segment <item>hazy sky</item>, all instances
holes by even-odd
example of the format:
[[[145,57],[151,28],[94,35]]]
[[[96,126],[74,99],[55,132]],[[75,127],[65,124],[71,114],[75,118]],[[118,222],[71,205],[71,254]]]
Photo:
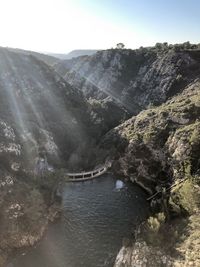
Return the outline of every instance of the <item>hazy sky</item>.
[[[166,41],[170,43],[177,43],[186,41],[190,41],[196,43],[200,43],[200,0],[0,0],[0,46],[7,46],[33,50],[42,51],[64,53],[74,49],[104,49],[114,47],[119,42],[123,42],[127,48],[135,48],[141,46],[147,46]]]

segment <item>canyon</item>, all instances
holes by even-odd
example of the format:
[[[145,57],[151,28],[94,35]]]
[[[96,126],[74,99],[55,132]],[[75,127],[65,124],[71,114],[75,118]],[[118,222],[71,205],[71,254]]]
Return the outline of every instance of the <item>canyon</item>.
[[[6,261],[7,255],[17,248],[32,245],[41,238],[50,221],[60,213],[60,199],[55,193],[64,171],[77,172],[95,167],[109,160],[112,164],[111,172],[142,187],[149,196],[154,194],[163,195],[162,190],[167,190],[167,209],[160,200],[161,196],[150,201],[152,216],[140,226],[147,237],[137,233],[133,244],[125,243],[117,258],[115,266],[198,266],[199,262],[198,250],[199,246],[197,239],[198,233],[199,196],[200,192],[199,182],[200,168],[200,53],[199,46],[186,43],[178,45],[169,45],[165,43],[152,47],[133,50],[127,49],[113,49],[98,51],[91,55],[86,55],[64,60],[27,51],[4,48],[0,48],[0,160],[0,205],[1,209],[0,216],[1,223],[0,230],[0,266]],[[166,241],[166,228],[175,238],[169,241],[168,252],[159,248],[165,243],[158,243],[154,240]],[[48,163],[45,172],[40,175],[36,172],[36,165],[44,160]]]

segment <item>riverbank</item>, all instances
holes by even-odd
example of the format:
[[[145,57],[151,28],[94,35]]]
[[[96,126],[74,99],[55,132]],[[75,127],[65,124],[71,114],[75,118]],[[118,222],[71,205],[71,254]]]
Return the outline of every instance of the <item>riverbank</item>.
[[[153,209],[153,214],[160,212],[164,213],[165,217],[164,221],[160,224],[155,216],[151,220],[154,224],[149,228],[150,237],[155,227],[155,231],[157,238],[150,244],[144,237],[143,242],[149,247],[156,247],[155,252],[159,251],[168,257],[172,257],[172,266],[199,266],[198,250],[200,250],[199,245],[199,222],[198,217],[200,206],[200,123],[200,80],[195,80],[179,94],[160,106],[156,107],[152,107],[143,111],[108,133],[101,142],[100,147],[105,150],[105,158],[111,154],[109,158],[114,160],[113,165],[113,169],[118,175],[122,175],[127,179],[142,186],[151,195],[155,194],[155,198],[151,198],[151,205]],[[140,266],[160,266],[160,262],[153,264],[149,263],[150,258],[147,254],[147,262]],[[165,231],[167,233],[165,241],[157,246],[156,240],[163,240]],[[123,249],[120,255],[127,254],[130,260],[130,253]],[[161,246],[168,247],[169,251],[160,251]],[[177,227],[177,232],[171,232],[171,224],[175,230]],[[173,244],[169,238],[171,234],[174,238]],[[133,245],[132,252],[136,251]],[[171,250],[176,252],[171,255]],[[127,263],[127,267],[132,266]]]
[[[200,232],[199,229],[200,221],[199,217],[200,213],[199,212],[186,218],[179,218],[169,223],[158,226],[155,222],[154,226],[151,225],[152,228],[148,230],[147,237],[142,236],[138,237],[136,241],[130,246],[123,246],[119,252],[116,259],[114,267],[130,267],[134,266],[141,267],[158,267],[162,266],[167,267],[190,267],[188,266],[196,267],[200,267],[200,258],[199,254],[200,248],[199,236]],[[152,236],[150,241],[149,236]]]
[[[162,266],[169,267],[200,267],[200,258],[199,254],[200,248],[200,243],[199,239],[200,233],[200,187],[198,184],[199,177],[190,177],[182,183],[174,187],[171,191],[167,213],[163,212],[157,213],[148,218],[148,220],[141,224],[135,233],[135,240],[132,240],[132,244],[127,246],[124,245],[119,252],[115,262],[114,267],[130,267],[134,266],[143,267],[158,267]]]
[[[20,179],[10,178],[1,183],[1,198],[0,205],[1,209],[0,240],[0,266],[4,267],[10,255],[18,249],[24,248],[30,246],[32,246],[41,239],[47,228],[49,222],[51,222],[59,216],[61,209],[61,203],[59,198],[54,193],[56,182],[51,183],[53,177],[33,177],[26,175],[29,179],[28,184],[24,178],[24,177]],[[48,183],[48,186],[44,185]]]
[[[82,183],[68,183],[63,187],[62,200],[62,212],[61,217],[48,227],[44,237],[33,249],[28,250],[25,255],[18,254],[12,261],[13,267],[32,267],[39,266],[58,267],[62,266],[73,267],[82,267],[113,266],[117,254],[121,246],[121,241],[124,236],[128,238],[130,237],[131,230],[141,223],[148,215],[149,207],[146,201],[146,194],[137,186],[129,182],[124,184],[124,187],[118,190],[116,182],[119,177],[114,177],[107,173],[100,178]]]
[[[59,217],[60,212],[60,208],[58,204],[55,204],[50,207],[46,213],[46,220],[42,221],[42,225],[41,222],[38,222],[38,226],[34,229],[34,231],[28,233],[22,232],[16,232],[14,237],[11,239],[8,237],[0,241],[6,243],[6,248],[2,249],[0,249],[0,266],[2,267],[6,266],[6,262],[8,262],[12,254],[17,252],[18,249],[22,249],[28,247],[33,246],[39,241],[40,241],[47,229],[50,221],[51,222],[52,222]],[[14,239],[14,244],[13,242]]]

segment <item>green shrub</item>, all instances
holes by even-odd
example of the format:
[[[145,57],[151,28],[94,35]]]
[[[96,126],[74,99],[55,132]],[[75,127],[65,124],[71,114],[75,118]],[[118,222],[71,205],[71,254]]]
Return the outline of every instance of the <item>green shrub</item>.
[[[165,221],[166,218],[165,217],[164,213],[162,212],[157,214],[153,217],[149,217],[148,221],[147,221],[149,229],[154,232],[158,232],[161,226]]]
[[[162,243],[163,239],[162,233],[160,233],[160,231],[164,225],[166,219],[164,213],[159,213],[154,216],[149,217],[149,218],[147,221],[144,233],[144,237],[147,243],[148,243],[154,246],[158,246]]]
[[[196,189],[194,184],[192,180],[189,179],[185,181],[177,191],[176,193],[178,197],[180,205],[190,214],[195,213],[193,212],[197,211],[199,204],[199,193]]]
[[[148,220],[148,226],[151,231],[157,233],[158,232],[160,228],[160,224],[159,220],[155,217],[150,217]]]

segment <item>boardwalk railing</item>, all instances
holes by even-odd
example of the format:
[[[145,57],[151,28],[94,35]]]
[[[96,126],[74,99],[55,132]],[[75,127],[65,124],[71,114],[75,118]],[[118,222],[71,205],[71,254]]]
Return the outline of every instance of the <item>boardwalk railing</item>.
[[[109,166],[108,164],[104,166],[99,168],[92,171],[87,172],[75,173],[66,173],[66,182],[78,182],[83,181],[90,180],[96,177],[100,176],[106,172],[107,172],[107,171],[110,166],[110,164]]]

